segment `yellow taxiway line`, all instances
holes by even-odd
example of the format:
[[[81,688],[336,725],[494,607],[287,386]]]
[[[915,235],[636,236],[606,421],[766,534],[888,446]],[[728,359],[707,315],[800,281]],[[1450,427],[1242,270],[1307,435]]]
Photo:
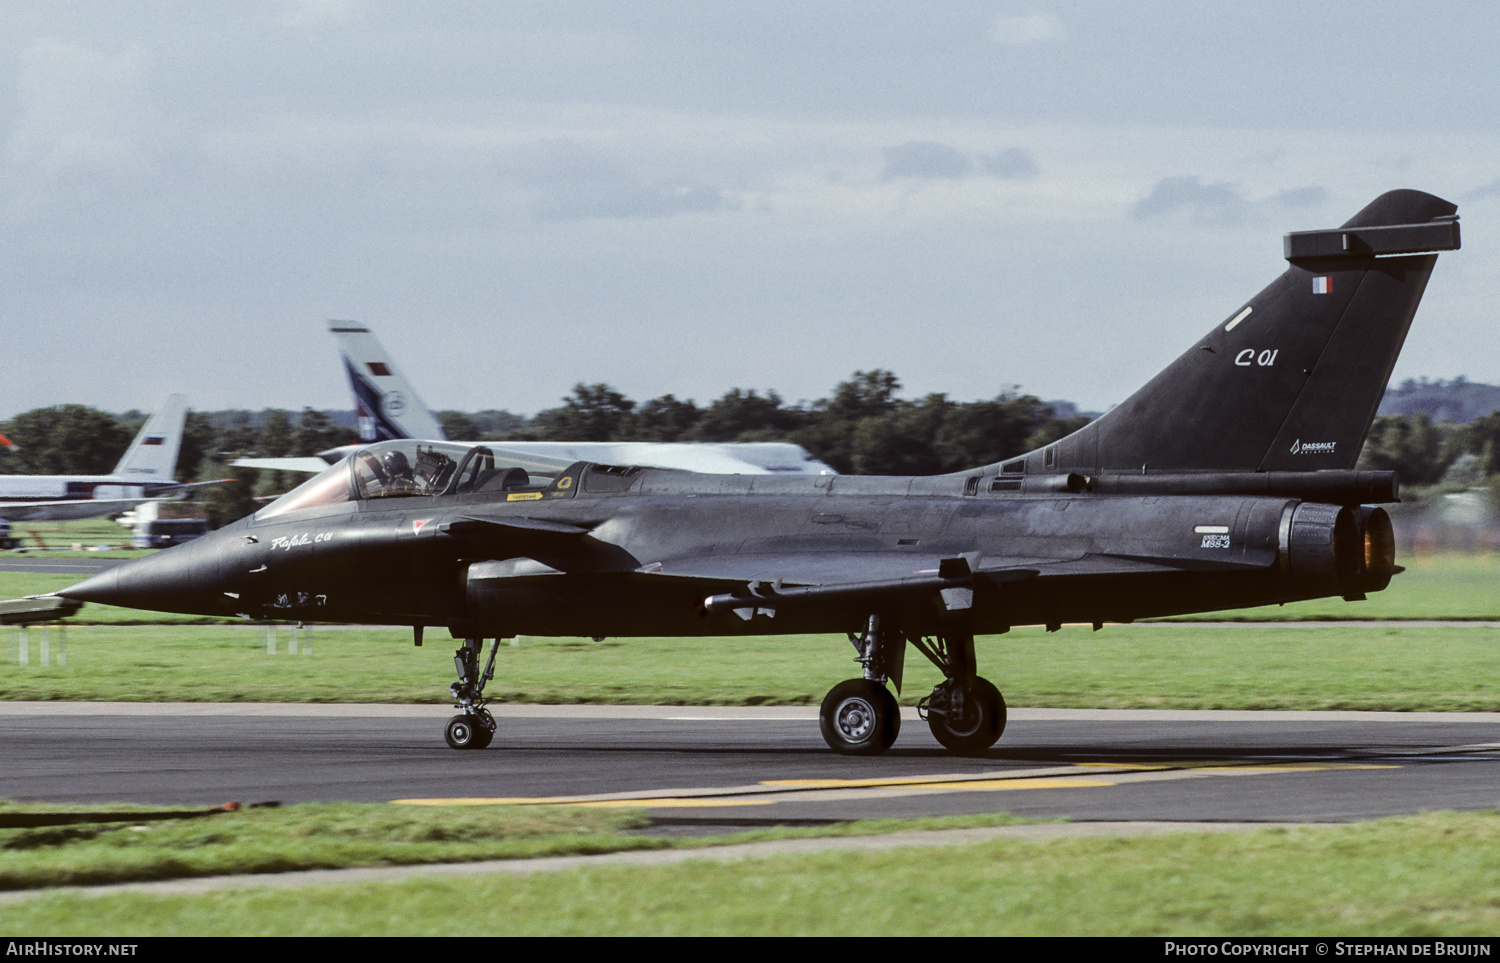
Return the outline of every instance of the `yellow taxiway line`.
[[[393,804],[425,806],[467,806],[568,805],[602,808],[713,808],[770,805],[778,802],[884,798],[964,792],[981,792],[1108,787],[1123,784],[1228,775],[1235,776],[1342,770],[1394,769],[1400,766],[1388,764],[1340,763],[1244,763],[1206,761],[1198,762],[1122,764],[1091,763],[1037,770],[858,779],[810,779],[768,780],[749,785],[544,797],[467,797],[394,799]]]

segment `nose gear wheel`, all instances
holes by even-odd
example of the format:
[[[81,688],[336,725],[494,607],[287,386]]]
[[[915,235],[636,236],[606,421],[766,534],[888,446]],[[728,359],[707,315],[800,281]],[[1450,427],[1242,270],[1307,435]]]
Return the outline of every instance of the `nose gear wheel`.
[[[458,750],[486,748],[492,741],[496,728],[496,723],[492,714],[485,707],[483,693],[486,683],[493,678],[494,661],[499,647],[499,640],[495,639],[482,674],[479,669],[479,658],[483,650],[484,640],[476,638],[465,639],[464,645],[455,651],[455,664],[459,681],[450,686],[450,694],[456,699],[456,707],[462,712],[449,720],[445,729],[445,740],[450,747]]]

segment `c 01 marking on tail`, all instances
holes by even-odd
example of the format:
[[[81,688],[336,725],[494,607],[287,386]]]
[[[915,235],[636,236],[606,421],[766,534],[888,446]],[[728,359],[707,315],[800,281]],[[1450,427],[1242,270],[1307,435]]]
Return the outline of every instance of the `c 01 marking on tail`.
[[[1238,366],[1249,366],[1253,364],[1257,366],[1266,367],[1274,365],[1279,349],[1263,349],[1258,352],[1253,348],[1246,348],[1238,353],[1234,363]]]

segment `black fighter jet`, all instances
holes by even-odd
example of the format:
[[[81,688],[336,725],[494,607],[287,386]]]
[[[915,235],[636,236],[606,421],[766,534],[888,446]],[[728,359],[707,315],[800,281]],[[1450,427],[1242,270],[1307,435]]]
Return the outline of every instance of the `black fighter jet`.
[[[481,665],[485,641],[519,634],[605,637],[847,632],[864,672],[829,691],[820,714],[823,737],[838,753],[879,754],[895,741],[901,717],[888,685],[900,687],[907,644],[937,665],[946,678],[918,706],[938,741],[956,752],[980,752],[1000,738],[1006,707],[997,687],[977,674],[974,637],[1025,625],[1093,624],[1334,596],[1355,600],[1385,588],[1396,572],[1391,524],[1380,503],[1398,500],[1394,473],[1354,470],[1359,452],[1439,251],[1460,247],[1455,204],[1403,189],[1382,195],[1338,229],[1287,234],[1285,274],[1229,314],[1146,386],[1088,426],[1044,448],[965,472],[933,477],[735,476],[585,463],[561,464],[488,445],[394,441],[367,446],[250,517],[193,542],[119,566],[57,593],[71,599],[182,613],[413,626],[417,645],[425,628],[445,629],[457,640],[456,714],[445,735],[455,749],[484,748],[496,730],[483,698],[496,651]]]

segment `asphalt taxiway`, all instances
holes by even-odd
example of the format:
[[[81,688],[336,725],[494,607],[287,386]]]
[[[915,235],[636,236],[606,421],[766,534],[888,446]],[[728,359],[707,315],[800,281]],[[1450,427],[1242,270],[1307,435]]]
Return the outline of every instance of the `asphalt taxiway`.
[[[73,575],[81,577],[98,573],[121,564],[126,560],[118,558],[103,558],[71,557],[51,558],[42,556],[10,555],[0,558],[0,572],[18,572]]]
[[[910,712],[894,750],[875,758],[837,756],[820,740],[814,708],[499,706],[497,739],[486,751],[454,752],[442,742],[441,727],[452,710],[441,706],[28,703],[0,703],[0,797],[61,803],[123,801],[168,804],[332,800],[503,805],[542,801],[647,808],[661,825],[689,832],[733,826],[1005,811],[1027,816],[1084,820],[1326,822],[1441,809],[1479,809],[1500,807],[1500,713],[1244,712],[1014,709],[1003,739],[986,754],[964,758],[945,752]]]

